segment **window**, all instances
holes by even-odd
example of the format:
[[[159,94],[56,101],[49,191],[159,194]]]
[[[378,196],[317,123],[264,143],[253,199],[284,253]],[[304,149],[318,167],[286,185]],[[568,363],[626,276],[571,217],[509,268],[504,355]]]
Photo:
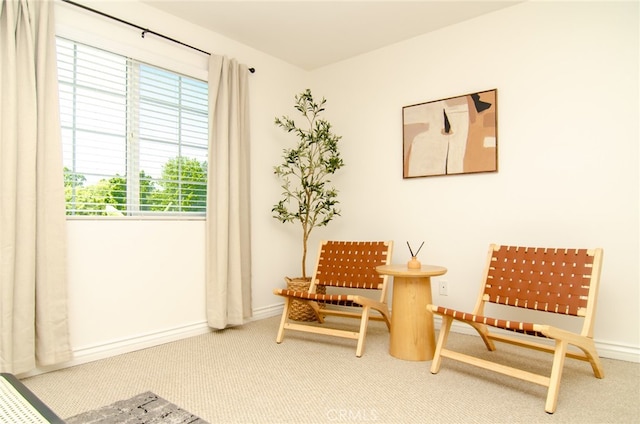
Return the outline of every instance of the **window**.
[[[67,215],[131,216],[150,215],[204,215],[206,204],[208,145],[208,86],[205,82],[159,68],[119,55],[64,39],[58,37],[57,44],[60,103]]]

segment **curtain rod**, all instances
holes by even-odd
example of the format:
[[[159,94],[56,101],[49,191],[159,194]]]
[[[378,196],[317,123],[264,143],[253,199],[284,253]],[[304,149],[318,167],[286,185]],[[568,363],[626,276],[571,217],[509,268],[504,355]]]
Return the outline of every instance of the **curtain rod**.
[[[83,9],[130,26],[138,29],[142,31],[141,36],[144,39],[146,34],[151,34],[162,38],[175,43],[200,52],[208,55],[212,54],[203,50],[162,34],[156,32],[125,20],[121,19],[105,13],[72,1],[70,0],[61,0],[64,2]],[[247,69],[252,73],[255,73],[255,68],[252,67]]]

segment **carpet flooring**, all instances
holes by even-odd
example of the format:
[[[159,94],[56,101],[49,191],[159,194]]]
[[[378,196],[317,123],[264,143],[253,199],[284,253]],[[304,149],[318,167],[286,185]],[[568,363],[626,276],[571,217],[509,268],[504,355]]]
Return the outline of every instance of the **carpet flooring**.
[[[66,424],[207,424],[207,422],[172,403],[149,391],[118,402],[93,410],[88,411],[65,419]]]
[[[288,332],[280,345],[275,342],[279,316],[227,329],[24,379],[23,383],[62,417],[69,417],[149,390],[212,423],[330,424],[369,423],[375,424],[472,423],[540,423],[544,424],[637,423],[640,416],[640,364],[603,358],[605,379],[596,379],[588,363],[568,359],[565,364],[557,410],[552,416],[544,412],[546,391],[543,387],[445,359],[439,374],[429,373],[430,362],[403,361],[389,356],[389,334],[383,323],[371,322],[362,358],[355,357],[356,341],[311,334]],[[479,337],[452,333],[449,342],[452,348],[503,361],[536,372],[550,369],[552,355],[501,344],[496,352],[488,352]]]

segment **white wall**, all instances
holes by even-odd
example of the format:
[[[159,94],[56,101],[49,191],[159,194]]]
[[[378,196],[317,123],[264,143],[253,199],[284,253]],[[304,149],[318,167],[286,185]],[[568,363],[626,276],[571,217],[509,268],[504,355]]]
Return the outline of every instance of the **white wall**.
[[[71,345],[74,352],[74,360],[68,366],[207,331],[204,300],[204,220],[177,221],[165,220],[124,220],[115,218],[110,220],[72,219],[67,220],[69,243],[68,253]],[[252,200],[257,210],[262,212],[274,197],[260,188],[272,176],[272,165],[279,159],[280,149],[273,146],[274,140],[265,140],[273,130],[274,111],[290,109],[292,95],[305,87],[307,72],[215,33],[210,32],[133,0],[121,1],[87,1],[81,2],[93,8],[158,32],[207,51],[232,57],[257,70],[250,76],[252,152]],[[114,51],[206,80],[208,56],[150,35],[142,39],[140,31],[64,3],[58,2],[55,9],[57,21],[56,30],[58,35]],[[269,257],[263,253],[288,249],[279,246],[275,237],[281,226],[266,213],[266,218],[258,213],[253,219],[254,236],[254,317],[259,318],[276,314],[279,305],[274,305],[272,287],[281,283],[284,269],[290,258],[286,255]],[[265,236],[260,227],[270,227],[272,231]]]
[[[337,180],[343,214],[331,227],[332,235],[349,238],[391,238],[396,241],[395,260],[401,263],[409,258],[406,240],[416,245],[425,240],[420,260],[448,267],[449,296],[433,295],[436,302],[468,310],[473,307],[488,243],[562,247],[603,247],[605,254],[595,334],[603,355],[634,352],[628,358],[638,360],[640,343],[639,210],[639,106],[639,70],[638,3],[593,2],[527,2],[313,72],[313,89],[329,98],[327,113],[342,136],[346,166]],[[402,179],[402,106],[494,88],[498,88],[498,131],[499,173]]]
[[[640,346],[638,246],[638,163],[638,4],[580,3],[525,3],[309,73],[134,1],[120,2],[90,2],[91,6],[212,52],[225,54],[258,69],[251,77],[253,310],[255,319],[278,314],[282,302],[271,293],[285,275],[299,275],[300,229],[278,223],[269,212],[281,193],[271,168],[280,161],[280,151],[293,141],[272,124],[274,116],[293,113],[293,95],[308,87],[328,100],[327,115],[342,138],[346,166],[334,179],[340,190],[342,217],[312,234],[311,264],[317,241],[325,238],[394,239],[396,262],[408,260],[405,242],[426,242],[419,259],[448,267],[449,296],[434,295],[435,300],[458,308],[471,308],[489,242],[550,246],[603,246],[606,252],[596,334],[603,356],[636,360]],[[206,331],[204,308],[204,222],[69,220],[70,326],[77,363]],[[494,88],[498,89],[499,173],[402,179],[401,106]],[[57,4],[60,31],[81,34],[96,33],[97,41],[117,38],[105,19],[82,13],[70,5]],[[142,40],[135,30],[130,35],[141,55],[167,55],[175,46],[156,40]],[[191,61],[191,66],[206,70],[206,59],[184,53],[169,65]]]

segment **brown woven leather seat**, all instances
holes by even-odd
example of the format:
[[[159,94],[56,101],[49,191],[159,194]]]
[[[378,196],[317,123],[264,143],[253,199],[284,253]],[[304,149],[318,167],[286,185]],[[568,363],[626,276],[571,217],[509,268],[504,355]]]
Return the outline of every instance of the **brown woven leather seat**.
[[[427,309],[442,317],[442,324],[431,369],[435,375],[440,369],[442,357],[453,359],[548,387],[545,409],[548,413],[554,413],[557,406],[559,387],[565,357],[589,361],[596,378],[603,378],[604,374],[593,340],[593,328],[603,251],[599,248],[591,250],[583,249],[555,249],[491,245],[479,296],[473,312],[469,313],[429,304]],[[467,323],[477,330],[489,350],[495,351],[494,340],[547,352],[554,354],[550,376],[545,376],[453,351],[445,347],[453,320]],[[535,323],[484,316],[485,307],[489,302],[516,308],[523,308],[558,315],[570,315],[581,318],[582,326],[580,333],[542,323]],[[489,332],[490,327],[554,340],[554,345],[533,342],[530,338],[510,336],[505,332]],[[573,345],[580,350],[568,350],[568,345]]]
[[[329,304],[347,306],[359,307],[362,305],[354,304],[352,295],[320,294],[318,293],[304,292],[287,289],[276,289],[278,295],[290,297],[293,297],[299,300],[309,300],[317,302],[324,305]]]
[[[492,326],[498,328],[509,330],[525,334],[544,337],[545,335],[534,330],[534,324],[532,323],[515,321],[489,317],[462,312],[447,308],[438,306],[434,313],[442,315],[446,315],[462,321],[468,321]]]
[[[390,327],[390,320],[386,297],[388,276],[379,275],[374,268],[391,263],[393,241],[321,241],[314,274],[308,292],[288,289],[275,289],[274,294],[285,297],[282,317],[276,340],[279,344],[284,339],[284,330],[291,330],[357,339],[356,356],[360,357],[363,353],[367,327],[369,319],[382,320]],[[321,325],[298,322],[292,322],[289,318],[289,307],[294,300],[306,303],[313,309]],[[360,319],[359,331],[339,329],[328,326],[325,321],[325,316],[336,316]],[[350,293],[330,293],[331,288],[339,288]],[[322,294],[317,292],[319,287],[325,287],[328,293]],[[366,296],[364,292],[377,293],[377,296]]]

